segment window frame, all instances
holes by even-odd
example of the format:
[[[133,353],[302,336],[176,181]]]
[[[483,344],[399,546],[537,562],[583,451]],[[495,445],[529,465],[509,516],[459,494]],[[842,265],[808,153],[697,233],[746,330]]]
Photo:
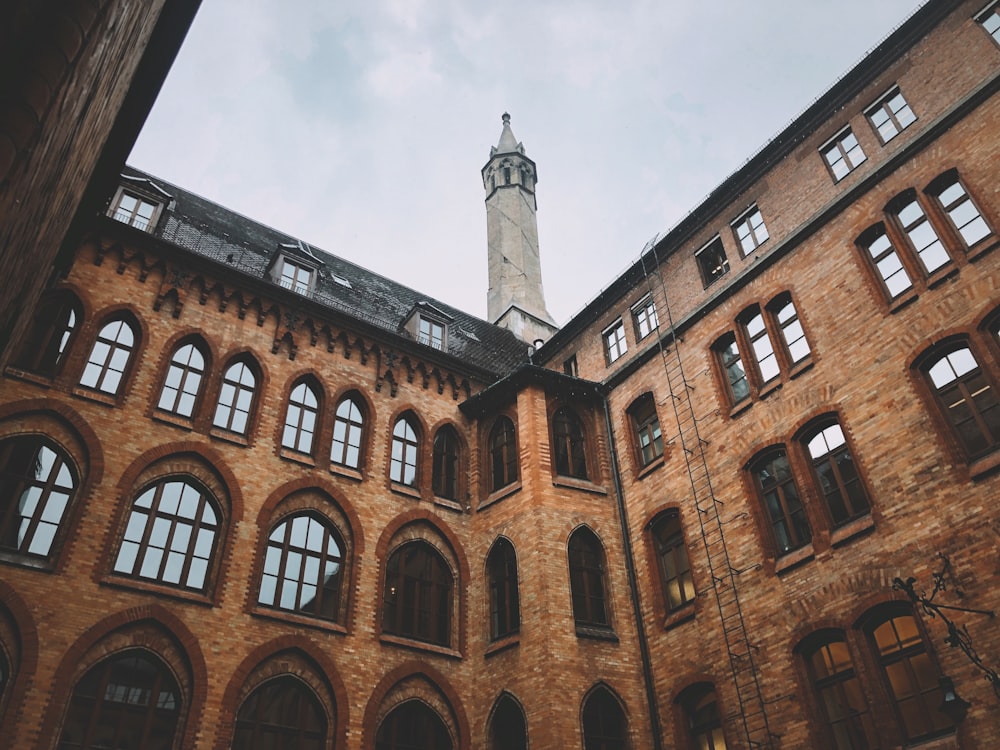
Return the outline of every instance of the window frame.
[[[648,293],[637,302],[631,306],[630,310],[632,318],[636,342],[641,341],[658,329],[659,325],[658,317],[654,300],[651,293]]]
[[[418,343],[428,346],[439,351],[447,351],[448,341],[448,323],[421,311],[417,317],[416,326],[416,336]]]
[[[656,401],[652,392],[647,392],[637,397],[628,408],[627,412],[631,429],[630,433],[634,443],[634,454],[637,465],[641,471],[656,464],[665,456],[665,449]]]
[[[72,293],[64,290],[43,296],[37,306],[29,328],[21,342],[17,355],[13,362],[14,367],[40,376],[54,379],[62,373],[73,344],[78,337],[83,321],[83,307],[79,299]]]
[[[240,356],[229,360],[223,369],[220,378],[215,400],[215,408],[212,419],[212,429],[248,440],[254,428],[260,399],[259,395],[263,388],[263,380],[261,371],[252,357]],[[245,409],[238,408],[241,395],[248,392],[250,395]],[[244,414],[240,429],[233,429],[237,414]],[[223,404],[224,395],[228,388],[233,397],[229,404]],[[237,379],[230,378],[230,374],[236,367],[243,367]],[[254,381],[248,385],[243,379],[243,374],[248,374]],[[222,422],[219,421],[223,409],[228,410]]]
[[[432,492],[436,497],[455,502],[459,502],[461,495],[461,472],[463,448],[458,432],[451,424],[442,425],[435,433],[432,443]]]
[[[415,745],[422,750],[454,750],[455,744],[447,724],[433,707],[419,698],[411,698],[401,702],[388,711],[375,731],[374,750],[413,750]]]
[[[401,542],[387,553],[385,565],[381,614],[381,630],[383,634],[451,649],[455,640],[453,610],[457,589],[456,575],[447,558],[429,540],[418,538]],[[414,561],[414,557],[400,562],[399,557],[411,547],[422,556]],[[402,563],[412,563],[405,571],[401,567]],[[420,616],[426,613],[426,619]]]
[[[156,410],[179,419],[194,420],[199,412],[209,369],[209,359],[204,348],[197,340],[184,339],[175,347],[167,363],[156,404]],[[191,363],[191,354],[188,355],[186,362],[180,364],[177,360],[183,351],[188,348],[202,359],[200,367]],[[164,406],[164,399],[168,389],[173,390],[172,407],[168,408]],[[188,413],[183,413],[182,400],[186,396],[189,400]],[[180,374],[176,376],[176,387],[170,384],[175,372]],[[191,389],[193,380],[193,392]]]
[[[283,672],[265,680],[254,687],[240,704],[234,715],[232,747],[257,747],[263,726],[268,739],[279,738],[282,749],[293,750],[326,745],[329,723],[323,703],[310,685],[295,674]],[[291,688],[293,684],[297,691],[292,700],[275,701],[272,696],[267,703],[272,711],[276,705],[287,710],[291,707],[295,709],[296,719],[291,721],[286,714],[283,722],[265,722],[258,718],[250,718],[243,715],[249,706],[255,709],[261,695],[276,688],[287,687]],[[306,729],[306,710],[312,708],[320,724],[318,729]]]
[[[731,269],[721,235],[717,235],[695,251],[694,255],[704,287],[707,288],[727,274]],[[711,257],[714,252],[716,257]]]
[[[848,124],[819,148],[818,151],[823,162],[835,183],[838,183],[852,173],[866,161],[867,157],[860,142],[854,133],[852,127]],[[846,164],[848,169],[842,174],[838,175],[837,164]],[[853,139],[855,145],[848,149],[844,144],[848,138]],[[860,155],[860,159],[854,162],[852,155],[856,150]],[[828,155],[835,151],[839,158],[831,160]]]
[[[330,452],[330,462],[332,467],[361,471],[365,464],[365,455],[367,414],[366,403],[356,392],[350,392],[343,395],[333,411],[334,419]],[[352,448],[356,453],[356,460],[353,464],[349,459]],[[334,457],[339,444],[341,446],[339,459]],[[343,424],[342,438],[338,440],[338,431]],[[345,408],[347,413],[340,414]],[[356,443],[351,441],[356,437]]]
[[[886,145],[916,121],[918,117],[912,109],[909,103],[903,95],[898,84],[895,84],[864,110],[865,116],[880,142],[884,146]],[[881,126],[891,122],[894,132],[887,137],[882,134]],[[890,104],[897,96],[902,100],[904,106],[892,111]],[[900,112],[909,112],[909,119],[904,125],[898,116]],[[884,115],[886,119],[879,124],[876,123],[876,113]]]
[[[518,567],[516,551],[511,541],[502,535],[495,540],[486,558],[486,573],[488,596],[489,628],[490,640],[494,642],[518,635],[520,631],[520,604]]]
[[[765,322],[770,322],[775,332],[772,342],[779,360],[779,367],[782,371],[782,376],[794,374],[812,360],[812,349],[807,336],[804,323],[790,291],[785,291],[773,298],[765,307]],[[797,358],[793,352],[799,348],[799,341],[805,346],[806,352]],[[799,334],[794,340],[789,340],[789,330],[796,326]],[[783,321],[781,316],[789,307],[793,311],[791,316]]]
[[[911,266],[918,270],[918,277],[930,284],[936,279],[954,267],[956,258],[954,253],[943,240],[936,222],[936,212],[927,210],[916,190],[909,187],[887,203],[884,210],[903,243],[911,259]],[[936,245],[945,258],[931,268],[928,259],[934,257],[933,249]],[[915,206],[920,215],[910,220],[902,215]],[[926,234],[929,230],[931,238],[921,237],[921,233]],[[917,247],[918,240],[922,242],[922,246]]]
[[[490,493],[495,493],[520,482],[519,452],[518,443],[517,426],[513,419],[509,416],[502,414],[495,419],[489,431],[487,440],[489,465]]]
[[[143,191],[121,185],[118,189],[108,207],[107,216],[113,220],[152,235],[157,229],[164,207],[163,201],[153,197]],[[122,203],[126,197],[136,201],[136,206],[131,209],[121,209]],[[151,210],[148,217],[142,217],[137,211],[144,205],[149,206]],[[143,223],[134,221],[138,214]]]
[[[276,264],[274,279],[279,286],[302,296],[309,297],[315,288],[317,272],[315,268],[284,255],[280,255]]]
[[[1000,45],[1000,2],[990,2],[974,16],[975,21],[996,44]],[[988,28],[987,23],[992,23],[996,25],[992,29]]]
[[[656,561],[656,568],[660,585],[659,589],[665,613],[669,617],[693,607],[697,600],[697,594],[689,552],[679,510],[675,508],[668,508],[655,516],[647,526],[652,551]],[[672,596],[672,588],[675,583],[679,596]]]
[[[736,218],[730,222],[730,227],[742,258],[747,258],[771,238],[758,205],[754,202]],[[746,229],[746,234],[741,236],[742,229]],[[749,247],[745,241],[749,239]],[[759,220],[755,222],[755,218]]]
[[[554,472],[557,476],[568,477],[589,482],[587,448],[588,444],[586,428],[579,414],[567,405],[561,405],[552,413],[552,455]]]
[[[311,457],[314,453],[318,442],[320,423],[320,416],[323,410],[322,390],[312,377],[305,376],[294,381],[285,404],[285,416],[281,426],[279,443],[282,449],[299,455]],[[306,396],[296,401],[296,393],[303,389]],[[303,435],[308,435],[308,445],[302,447]],[[307,425],[311,414],[311,427]],[[291,444],[287,443],[291,432]],[[307,397],[311,397],[312,403],[308,402]]]
[[[578,636],[593,630],[604,631],[612,631],[610,599],[608,585],[606,552],[598,536],[586,526],[580,526],[571,534],[567,543],[567,556],[573,617]]]
[[[797,440],[809,465],[813,489],[823,508],[825,517],[831,529],[837,529],[872,514],[872,499],[849,434],[836,415],[826,415],[813,421],[800,432]],[[838,497],[838,504],[844,506],[844,514],[840,519],[831,504],[831,497],[835,492]],[[818,456],[814,455],[812,444],[821,438],[828,451]],[[840,434],[840,443],[831,448],[828,432],[835,427]],[[853,479],[844,476],[844,460],[853,466],[854,475]],[[821,471],[822,464],[829,464],[829,470],[825,473]],[[857,490],[852,493],[851,485]]]
[[[117,400],[122,398],[128,390],[141,344],[141,329],[131,315],[123,314],[115,314],[104,319],[94,337],[88,357],[78,380],[79,388]],[[104,385],[110,371],[118,374],[113,389],[109,389]],[[124,363],[118,363],[121,369],[113,369],[112,365],[118,352],[124,352]],[[126,344],[118,340],[127,329],[131,340]],[[103,355],[97,355],[99,344],[106,349]],[[106,335],[117,323],[119,327],[116,333]],[[92,368],[96,368],[97,372],[96,376],[91,376]],[[85,381],[94,379],[92,384]]]
[[[609,366],[623,357],[628,351],[628,345],[626,337],[624,324],[621,318],[620,318],[602,331],[602,339],[606,364]]]
[[[389,478],[392,483],[406,487],[417,488],[421,480],[420,471],[420,457],[422,432],[416,419],[411,413],[405,413],[397,418],[394,424],[390,439],[390,445]],[[407,469],[411,471],[408,476]]]
[[[957,169],[951,169],[936,177],[923,192],[932,199],[936,214],[942,218],[951,241],[944,243],[946,247],[951,243],[962,249],[966,257],[970,259],[978,257],[982,253],[997,245],[998,238],[994,229],[959,174]],[[970,243],[963,230],[980,221],[987,231]],[[976,216],[966,221],[960,226],[955,214],[966,204],[975,212]],[[944,194],[956,187],[962,192],[961,197],[945,202]],[[997,6],[997,19],[1000,24],[1000,2]]]
[[[679,736],[683,741],[683,746],[708,750],[725,750],[728,746],[723,719],[724,715],[714,683],[708,682],[698,682],[688,686],[679,693],[675,701],[678,713],[677,730]]]
[[[601,684],[592,689],[583,699],[580,716],[584,749],[589,750],[627,750],[631,747],[628,717],[620,700],[607,686]]]
[[[811,547],[815,534],[807,505],[796,481],[795,471],[791,457],[784,444],[775,444],[761,451],[747,464],[746,471],[756,497],[761,520],[766,532],[766,546],[778,559]],[[776,478],[780,475],[775,468],[776,462],[783,460],[785,464],[784,470],[788,475],[779,482]],[[764,485],[761,476],[765,474],[776,479],[773,484]],[[785,529],[786,546],[780,541],[779,526]],[[793,488],[794,496],[789,495],[787,487]],[[774,501],[769,500],[769,494],[774,491]],[[805,531],[800,526],[804,521]]]

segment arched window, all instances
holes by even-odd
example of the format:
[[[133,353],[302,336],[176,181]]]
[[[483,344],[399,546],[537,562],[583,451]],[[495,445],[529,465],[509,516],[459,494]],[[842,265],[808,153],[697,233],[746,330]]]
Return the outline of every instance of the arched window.
[[[757,460],[749,469],[766,513],[773,541],[779,555],[804,546],[811,541],[811,529],[792,475],[787,454],[782,447],[769,452]]]
[[[835,526],[869,513],[870,503],[840,425],[835,421],[808,432],[803,441],[811,458],[815,478],[831,520]]]
[[[172,477],[157,481],[138,495],[133,504],[114,566],[114,572],[129,577],[151,580],[197,591],[205,591],[220,524],[217,506],[207,491],[185,479]]]
[[[458,500],[459,441],[457,434],[451,426],[444,426],[435,433],[433,445],[432,488],[435,495],[439,497],[451,500]]]
[[[399,419],[394,426],[393,433],[390,467],[390,480],[409,486],[417,485],[417,466],[418,444],[417,433],[410,421],[405,417]]]
[[[492,713],[488,730],[490,750],[527,750],[528,745],[526,720],[522,709],[515,699],[505,692],[498,700]]]
[[[300,382],[292,389],[289,399],[282,436],[282,447],[286,448],[305,454],[311,454],[313,440],[319,408],[319,403],[315,390],[306,382]]]
[[[196,404],[205,367],[204,355],[192,342],[179,347],[172,357],[158,402],[158,408],[184,417],[192,417]]]
[[[258,602],[269,607],[311,615],[334,621],[342,621],[343,557],[343,542],[328,521],[315,512],[304,512],[287,518],[276,525],[269,535],[263,569]]]
[[[577,625],[606,628],[610,626],[606,600],[605,569],[604,551],[600,541],[588,528],[580,527],[570,538],[568,546],[568,557],[574,618]]]
[[[577,414],[567,407],[560,407],[553,416],[554,452],[557,474],[582,479],[587,479],[584,432],[582,424]]]
[[[0,549],[31,557],[50,558],[61,523],[72,500],[78,483],[67,457],[56,444],[45,438],[36,435],[11,438],[0,443]]]
[[[375,750],[451,750],[453,746],[452,739],[445,724],[435,711],[420,699],[412,699],[404,702],[393,709],[381,723],[376,734]]]
[[[237,361],[227,368],[224,375],[213,423],[216,427],[242,435],[246,434],[251,413],[253,408],[257,379],[249,365],[243,361]]]
[[[629,407],[628,411],[632,424],[640,466],[647,466],[663,454],[663,443],[660,425],[654,399],[650,392],[641,396]]]
[[[165,664],[156,655],[141,649],[129,649],[107,658],[88,671],[79,681],[74,688],[61,733],[59,748],[86,750],[105,748],[128,750],[168,750],[174,746],[174,737],[181,718],[181,695],[177,681]]]
[[[486,565],[489,586],[490,608],[491,638],[495,640],[517,632],[519,628],[519,597],[517,563],[515,551],[509,540],[501,537],[494,544],[488,556]]]
[[[686,688],[677,699],[683,713],[684,724],[691,747],[700,750],[726,750],[727,746],[723,730],[714,687],[711,683],[699,683]]]
[[[606,688],[600,687],[588,694],[583,707],[583,714],[584,750],[625,750],[629,747],[627,718],[618,700]]]
[[[492,491],[498,490],[516,481],[518,477],[518,463],[515,430],[512,420],[502,415],[497,419],[490,432],[489,439],[491,462]]]
[[[689,559],[677,510],[673,509],[663,513],[655,519],[651,527],[658,561],[664,600],[668,611],[674,611],[694,601],[695,592]]]
[[[232,745],[233,750],[255,750],[259,748],[281,748],[285,750],[322,750],[326,745],[327,721],[320,703],[309,687],[299,679],[290,675],[286,675],[269,680],[254,690],[240,707],[237,717],[234,739]]]
[[[859,750],[876,746],[876,736],[866,700],[856,673],[848,646],[843,633],[836,631],[825,631],[811,636],[799,650],[805,660],[810,681],[825,722],[824,735],[829,738],[831,746],[837,750]]]
[[[131,325],[124,319],[118,318],[109,322],[102,327],[93,346],[86,366],[80,380],[80,385],[108,394],[117,395],[128,369],[135,345],[135,333]]]
[[[364,415],[354,398],[346,397],[338,404],[335,414],[334,432],[331,453],[331,462],[340,465],[355,469],[360,468],[362,443],[364,424]]]
[[[77,329],[81,318],[80,303],[69,294],[58,294],[44,299],[40,303],[28,334],[24,339],[15,366],[32,372],[51,377],[56,375],[64,361],[70,341]]]
[[[1000,401],[991,378],[984,372],[977,358],[966,343],[958,343],[948,350],[928,359],[921,368],[930,383],[936,403],[947,420],[956,438],[969,459],[978,458],[1000,447]]]
[[[447,563],[429,543],[418,540],[405,543],[392,552],[387,560],[383,608],[383,630],[387,633],[446,646],[450,644],[450,624],[452,604],[453,577]]]

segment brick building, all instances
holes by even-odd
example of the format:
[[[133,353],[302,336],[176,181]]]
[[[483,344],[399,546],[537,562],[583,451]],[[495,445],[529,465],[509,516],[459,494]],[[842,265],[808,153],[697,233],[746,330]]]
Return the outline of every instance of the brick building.
[[[104,212],[82,227],[68,268],[46,292],[3,374],[0,423],[0,743],[7,747],[666,748],[993,748],[1000,740],[1000,692],[983,675],[1000,668],[999,593],[1000,340],[1000,8],[975,2],[933,2],[925,5],[558,331],[547,317],[539,272],[508,281],[496,252],[538,265],[534,217],[535,166],[505,125],[484,169],[491,261],[491,319],[483,321],[139,171],[125,168]],[[944,615],[982,666],[948,643]],[[924,608],[897,584],[913,577],[913,597],[944,586]],[[495,223],[518,207],[514,229]]]

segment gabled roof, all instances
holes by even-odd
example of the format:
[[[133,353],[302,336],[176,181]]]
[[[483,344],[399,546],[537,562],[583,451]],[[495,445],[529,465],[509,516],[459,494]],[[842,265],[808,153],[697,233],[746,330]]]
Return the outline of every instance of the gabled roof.
[[[166,242],[240,273],[262,280],[268,279],[267,271],[279,246],[286,246],[297,255],[308,255],[320,262],[315,288],[309,296],[316,303],[396,336],[415,306],[427,303],[454,322],[448,337],[447,354],[499,378],[527,360],[527,346],[511,332],[448,305],[353,263],[241,215],[177,186],[171,185],[132,167],[127,166],[122,179],[155,181],[165,186],[172,198],[153,236]],[[275,294],[296,294],[275,285]],[[350,287],[338,282],[335,277],[349,280]]]

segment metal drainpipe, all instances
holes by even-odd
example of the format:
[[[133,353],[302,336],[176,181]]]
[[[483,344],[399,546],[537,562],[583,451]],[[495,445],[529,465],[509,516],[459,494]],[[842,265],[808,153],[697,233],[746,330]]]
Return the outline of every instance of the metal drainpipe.
[[[618,465],[615,440],[608,399],[602,394],[606,427],[609,436],[611,464],[615,490],[622,527],[623,546],[633,608],[637,629],[652,731],[653,731],[653,750],[661,750],[662,746],[658,707],[654,689],[651,663],[639,600],[635,567],[632,547],[629,536],[629,527]]]

